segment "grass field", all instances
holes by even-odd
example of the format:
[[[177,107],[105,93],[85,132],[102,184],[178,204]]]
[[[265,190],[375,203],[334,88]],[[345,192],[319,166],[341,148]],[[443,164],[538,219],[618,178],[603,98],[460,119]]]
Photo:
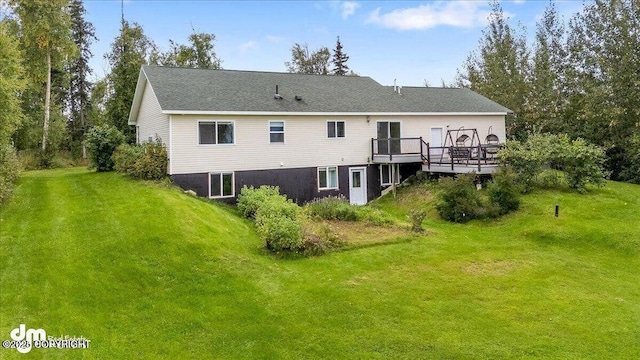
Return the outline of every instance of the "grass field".
[[[265,253],[251,223],[239,217],[233,208],[191,198],[172,188],[130,180],[114,173],[99,174],[77,169],[26,172],[19,184],[13,202],[0,210],[0,340],[9,340],[9,332],[23,322],[29,328],[43,328],[49,336],[83,336],[91,340],[89,350],[32,349],[31,358],[131,359],[278,358],[473,359],[482,358],[637,359],[640,354],[640,186],[613,183],[584,195],[560,191],[543,191],[524,197],[521,210],[496,221],[450,224],[437,219],[432,209],[424,223],[428,235],[378,245],[362,246],[314,258],[280,259]],[[430,197],[421,187],[401,190],[397,201],[387,197],[374,204],[404,222],[409,208],[428,204]],[[0,358],[23,358],[15,349],[0,349]],[[553,205],[560,204],[560,218],[553,217]]]

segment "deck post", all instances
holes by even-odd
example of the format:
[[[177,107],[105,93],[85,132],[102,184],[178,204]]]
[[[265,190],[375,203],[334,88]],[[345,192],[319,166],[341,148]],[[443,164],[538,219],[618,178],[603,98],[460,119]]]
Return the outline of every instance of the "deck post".
[[[453,147],[452,145],[449,149],[449,152],[451,160],[451,170],[453,173],[454,169],[454,155],[453,157],[454,151],[453,152]]]
[[[375,142],[374,138],[371,138],[371,155],[372,153],[371,158],[372,162],[374,162],[374,158],[375,154],[374,149],[374,140]]]
[[[478,171],[480,174],[481,170],[481,146],[482,145],[478,144],[478,156],[477,154],[478,162]]]

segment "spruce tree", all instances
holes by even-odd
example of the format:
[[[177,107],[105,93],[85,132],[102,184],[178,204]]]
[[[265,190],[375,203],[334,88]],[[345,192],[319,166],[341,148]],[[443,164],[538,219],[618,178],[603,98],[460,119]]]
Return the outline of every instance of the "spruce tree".
[[[92,56],[90,48],[91,44],[96,40],[94,26],[89,22],[84,19],[86,11],[81,0],[72,0],[69,7],[69,11],[71,18],[71,38],[78,50],[76,56],[71,58],[67,65],[67,70],[70,75],[66,104],[69,116],[69,128],[72,140],[76,144],[83,144],[83,139],[88,127],[87,120],[90,109],[90,95],[92,85],[88,78],[92,71],[89,65],[89,61]],[[82,145],[82,150],[83,157],[86,157],[86,151],[84,145]]]
[[[343,52],[343,47],[340,41],[340,37],[338,35],[336,43],[336,46],[334,50],[332,59],[333,69],[333,75],[341,75],[343,76],[349,74],[349,68],[347,65],[347,61],[349,60],[349,56]]]

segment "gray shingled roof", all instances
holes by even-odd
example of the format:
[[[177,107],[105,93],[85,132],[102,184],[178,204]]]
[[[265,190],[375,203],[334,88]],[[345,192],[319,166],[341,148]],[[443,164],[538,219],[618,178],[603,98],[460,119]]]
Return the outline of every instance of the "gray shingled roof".
[[[429,113],[433,112],[474,113],[506,113],[510,110],[478,94],[466,89],[448,88],[403,87],[400,95],[394,92],[393,87],[383,86],[369,77],[361,76],[335,76],[228,70],[213,70],[144,66],[143,70],[159,101],[161,108],[165,111],[244,111],[267,112],[308,112],[403,113],[410,112]],[[274,99],[276,84],[283,99],[278,101]],[[295,100],[295,96],[302,96],[302,101]]]

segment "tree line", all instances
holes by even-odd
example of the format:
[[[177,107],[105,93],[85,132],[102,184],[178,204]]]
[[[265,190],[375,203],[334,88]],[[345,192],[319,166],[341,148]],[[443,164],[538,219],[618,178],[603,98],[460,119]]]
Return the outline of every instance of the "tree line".
[[[611,179],[640,182],[640,2],[633,0],[595,0],[588,3],[565,24],[552,1],[536,27],[535,43],[527,45],[525,28],[511,24],[498,2],[491,3],[492,11],[478,46],[459,69],[455,85],[470,88],[511,109],[513,113],[507,117],[508,138],[523,140],[532,135],[541,133],[566,134],[574,139],[581,138],[605,148]],[[86,11],[81,0],[6,0],[0,14],[0,201],[4,185],[14,178],[13,169],[17,168],[14,149],[33,152],[40,166],[50,167],[57,153],[63,151],[83,158],[85,137],[91,126],[109,124],[120,130],[130,141],[134,140],[135,132],[127,123],[140,67],[145,64],[216,69],[222,68],[222,61],[215,52],[215,34],[193,31],[184,44],[169,39],[169,49],[163,52],[144,32],[141,26],[122,17],[119,31],[105,57],[109,65],[109,73],[101,80],[91,81],[91,44],[97,40],[94,26],[85,19]],[[349,59],[338,36],[334,50],[324,47],[311,51],[306,43],[292,45],[290,59],[284,63],[287,72],[356,76],[347,64]]]
[[[458,70],[456,85],[469,88],[511,109],[513,113],[507,117],[507,133],[510,138],[523,141],[537,133],[565,134],[574,139],[581,138],[606,150],[606,167],[612,179],[640,183],[640,3],[636,0],[596,0],[588,3],[565,24],[553,2],[549,4],[536,26],[534,44],[527,45],[526,30],[521,26],[513,26],[498,2],[493,2],[489,22],[477,47]]]

